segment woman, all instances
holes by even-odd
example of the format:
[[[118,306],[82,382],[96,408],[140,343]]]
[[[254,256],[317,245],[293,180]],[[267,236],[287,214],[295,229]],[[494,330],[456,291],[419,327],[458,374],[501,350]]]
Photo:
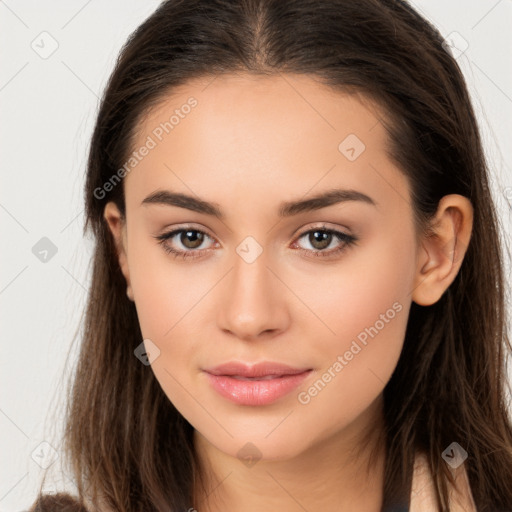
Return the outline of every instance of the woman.
[[[96,238],[93,275],[80,357],[70,398],[65,441],[80,495],[76,510],[128,511],[313,510],[335,511],[512,510],[512,429],[506,406],[504,360],[510,346],[505,324],[503,268],[500,239],[478,127],[462,74],[437,31],[403,1],[168,0],[136,30],[123,49],[103,97],[90,149],[85,195],[87,220]],[[58,497],[42,497],[32,510],[65,510]]]

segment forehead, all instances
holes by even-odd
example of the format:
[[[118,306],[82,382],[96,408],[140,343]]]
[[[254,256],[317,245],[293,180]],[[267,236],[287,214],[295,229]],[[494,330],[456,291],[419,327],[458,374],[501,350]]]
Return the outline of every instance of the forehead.
[[[333,90],[310,75],[287,75],[257,76],[245,74],[228,74],[194,79],[174,89],[155,106],[145,114],[138,127],[138,139],[154,131],[160,124],[171,120],[173,134],[181,133],[185,136],[194,130],[198,136],[204,126],[211,130],[213,124],[216,128],[216,133],[208,132],[209,139],[214,139],[217,132],[224,137],[237,138],[240,130],[254,129],[253,139],[274,140],[286,147],[292,133],[299,131],[305,134],[316,132],[328,137],[326,141],[336,140],[347,130],[351,130],[362,138],[368,137],[367,132],[372,131],[383,115],[377,104],[364,95]],[[196,101],[194,108],[188,108],[192,98]],[[385,135],[377,129],[372,136]]]
[[[147,194],[159,188],[166,188],[194,193],[222,203],[222,198],[237,194],[242,189],[264,193],[269,198],[274,193],[281,199],[287,194],[295,198],[320,183],[323,188],[343,185],[349,188],[360,188],[362,183],[376,194],[386,182],[398,193],[407,185],[386,156],[387,134],[381,121],[383,114],[376,104],[363,96],[333,90],[312,77],[284,74],[267,77],[232,74],[192,80],[175,89],[148,112],[139,124],[131,147],[136,151],[145,145],[151,147],[126,176],[127,199],[142,201]]]

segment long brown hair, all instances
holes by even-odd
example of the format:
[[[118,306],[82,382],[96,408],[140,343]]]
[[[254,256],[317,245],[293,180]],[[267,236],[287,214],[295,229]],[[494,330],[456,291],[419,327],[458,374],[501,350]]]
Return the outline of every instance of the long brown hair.
[[[233,72],[269,75],[292,73],[314,76],[328,86],[341,91],[356,91],[377,101],[386,114],[390,156],[409,179],[415,216],[424,233],[443,195],[455,193],[469,198],[474,208],[473,235],[458,276],[438,302],[425,308],[412,303],[404,347],[395,371],[384,391],[386,444],[385,495],[392,495],[407,478],[413,453],[424,450],[434,477],[439,510],[448,511],[448,484],[454,480],[441,453],[455,440],[469,453],[465,465],[477,509],[481,512],[512,510],[512,430],[507,401],[506,355],[512,351],[506,324],[503,248],[478,126],[461,70],[437,30],[403,0],[167,0],[133,33],[123,47],[102,99],[90,147],[85,188],[86,220],[84,234],[91,228],[96,242],[80,352],[69,398],[63,442],[82,505],[89,503],[118,511],[187,511],[193,506],[192,490],[199,473],[192,440],[193,429],[164,394],[150,367],[141,364],[132,352],[143,341],[134,304],[126,297],[126,283],[119,267],[114,242],[102,215],[106,201],[114,201],[125,214],[123,184],[107,188],[132,151],[133,138],[142,115],[189,79]]]

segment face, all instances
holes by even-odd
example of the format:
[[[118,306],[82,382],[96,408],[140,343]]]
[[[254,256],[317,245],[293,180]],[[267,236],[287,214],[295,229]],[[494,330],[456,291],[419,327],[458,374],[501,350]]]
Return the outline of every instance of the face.
[[[361,426],[375,421],[374,410],[401,354],[417,266],[417,248],[408,181],[386,155],[386,134],[377,110],[355,96],[332,91],[311,78],[287,75],[263,79],[240,75],[226,75],[187,83],[155,108],[140,123],[133,146],[139,157],[125,178],[126,222],[123,226],[122,268],[134,299],[146,347],[154,357],[151,368],[168,398],[201,435],[221,452],[235,457],[250,442],[265,459],[286,459],[342,433],[355,437]],[[301,372],[293,378],[273,369],[274,378],[248,380],[232,377],[214,377],[206,371],[232,361],[250,366],[264,362],[279,363]],[[110,203],[105,214],[115,211]]]

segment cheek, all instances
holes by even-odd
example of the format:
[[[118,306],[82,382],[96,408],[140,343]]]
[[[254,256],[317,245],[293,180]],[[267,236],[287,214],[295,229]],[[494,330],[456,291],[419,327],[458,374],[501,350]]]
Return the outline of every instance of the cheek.
[[[187,412],[188,417],[196,404],[190,397],[191,361],[195,360],[196,354],[200,351],[201,339],[204,344],[204,332],[198,324],[201,305],[201,301],[205,299],[212,284],[205,279],[194,278],[194,273],[180,269],[173,261],[172,256],[166,254],[164,250],[143,241],[134,245],[134,249],[130,257],[130,276],[136,300],[137,314],[143,338],[151,340],[160,350],[159,356],[152,362],[151,368],[163,391],[178,410]],[[200,416],[201,408],[196,412]]]
[[[324,365],[318,372],[315,380],[298,392],[297,399],[300,408],[301,428],[305,431],[317,432],[321,436],[328,436],[351,424],[364,413],[383,391],[395,369],[402,351],[410,305],[410,301],[392,299],[399,296],[399,290],[393,289],[393,283],[382,277],[374,282],[376,289],[370,301],[365,295],[354,294],[344,306],[336,310],[331,317],[331,324],[337,335],[321,338],[316,348],[323,356]],[[386,293],[382,293],[378,285],[389,286]],[[317,421],[318,418],[329,418],[329,421]]]
[[[333,400],[342,399],[346,410],[356,411],[369,405],[383,388],[393,373],[402,350],[411,302],[410,293],[414,275],[414,250],[410,241],[382,236],[374,239],[371,247],[359,248],[347,255],[336,271],[318,272],[313,276],[302,276],[298,293],[329,330],[325,329],[317,320],[313,321],[311,315],[300,325],[299,331],[312,333],[313,324],[326,332],[325,336],[316,336],[315,351],[323,356],[325,377],[320,376],[320,381],[311,392],[306,391],[305,402],[314,397],[318,407],[324,407],[326,412]]]
[[[156,241],[148,240],[143,236],[133,233],[132,237],[133,243],[129,249],[130,277],[135,295],[137,314],[143,338],[151,340],[160,350],[159,357],[150,365],[163,389],[173,403],[178,407],[190,405],[190,398],[183,386],[189,388],[190,379],[195,378],[190,372],[197,369],[198,354],[202,353],[211,336],[207,335],[204,325],[211,324],[211,318],[205,319],[204,310],[205,306],[211,299],[216,284],[225,272],[215,266],[214,273],[204,266],[202,271],[197,268],[194,263],[178,263],[160,247]]]
[[[186,321],[187,314],[193,310],[207,290],[208,283],[193,279],[190,271],[182,270],[157,242],[147,235],[140,235],[134,231],[132,238],[133,242],[129,248],[129,257],[130,277],[136,300],[137,313],[143,336],[161,342],[172,337],[175,331],[179,328],[182,318]]]
[[[369,330],[373,333],[376,324],[379,338],[388,339],[387,346],[391,343],[401,344],[402,338],[397,335],[404,331],[407,321],[407,309],[411,302],[411,288],[414,281],[415,265],[415,256],[412,235],[406,233],[393,237],[386,233],[379,235],[373,235],[365,245],[356,246],[348,250],[338,263],[329,267],[311,265],[307,272],[304,270],[293,275],[294,270],[281,270],[288,273],[286,280],[294,283],[294,291],[310,309],[324,324],[325,351],[329,352],[329,346],[338,351],[349,348],[351,340],[359,337],[364,342]],[[303,323],[300,329],[311,330],[312,315],[297,316],[296,320]],[[322,325],[316,320],[317,327]]]

